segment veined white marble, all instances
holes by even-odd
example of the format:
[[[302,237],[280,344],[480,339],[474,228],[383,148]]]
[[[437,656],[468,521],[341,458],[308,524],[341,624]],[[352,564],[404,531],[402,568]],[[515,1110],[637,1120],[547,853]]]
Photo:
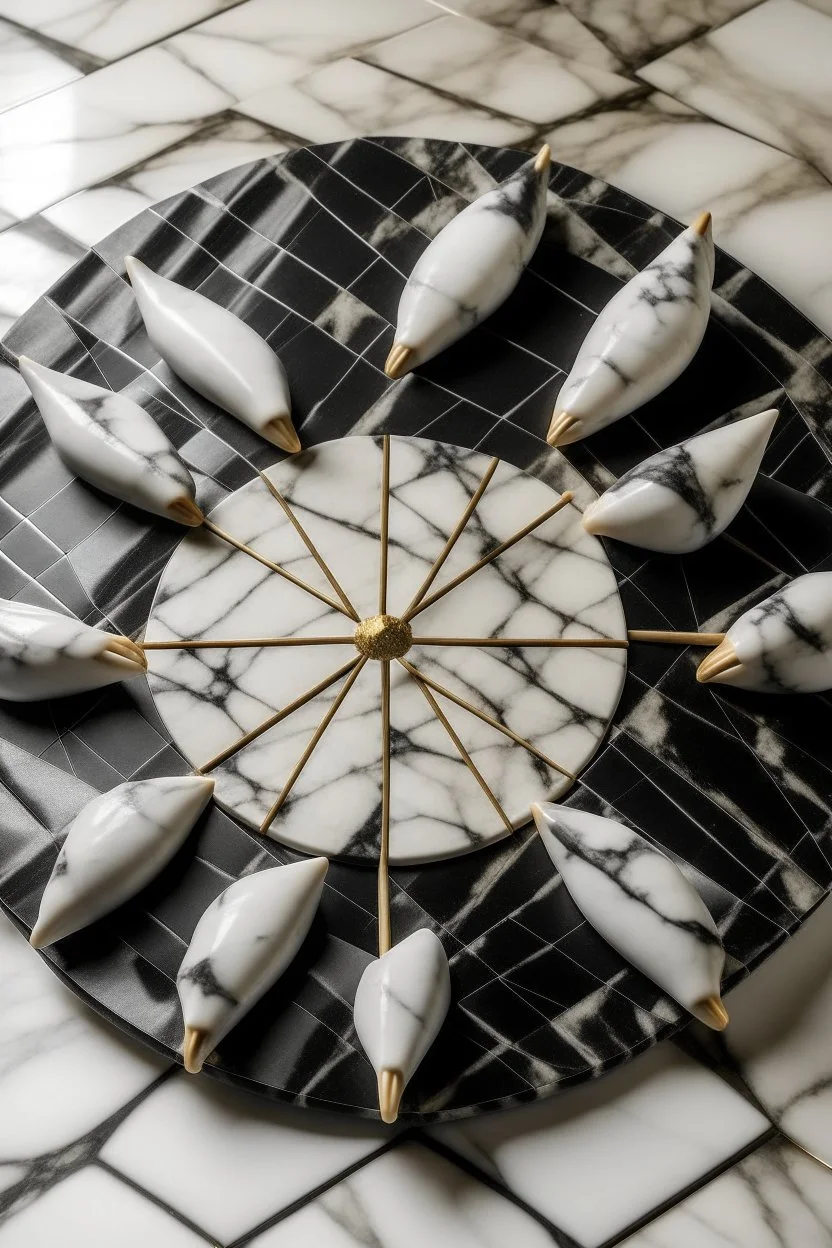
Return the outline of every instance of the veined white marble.
[[[183,843],[210,798],[215,784],[207,777],[178,776],[125,782],[87,804],[72,823],[43,894],[38,919],[29,940],[36,949],[51,944],[96,921],[139,892],[167,864]]]
[[[196,766],[204,765],[355,657],[352,621],[202,530],[192,530],[174,553],[160,582],[146,640],[332,636],[348,638],[342,645],[149,651],[150,681],[157,706],[178,746]],[[626,627],[613,573],[598,540],[583,532],[577,507],[569,504],[528,537],[412,620],[413,634],[442,637],[625,638]],[[510,649],[414,645],[407,657],[419,670],[519,733],[573,774],[579,772],[596,750],[618,701],[627,663],[624,649],[562,648]],[[395,738],[391,792],[391,858],[394,862],[423,861],[467,852],[507,834],[505,828],[412,678],[395,662],[391,671],[391,720]],[[381,766],[380,669],[371,659],[356,680],[269,830],[269,835],[306,852],[376,859]],[[268,470],[268,476],[290,504],[363,619],[378,611],[380,439],[356,436],[325,444]],[[403,613],[442,549],[490,462],[486,456],[433,442],[392,437],[388,612]],[[249,824],[259,828],[340,687],[338,682],[214,769],[216,801]],[[490,726],[437,694],[445,712],[515,827],[528,821],[528,802],[563,794],[571,782]],[[549,486],[502,462],[432,588],[439,588],[558,501]],[[330,598],[330,585],[260,480],[235,493],[212,513],[214,521]],[[588,496],[587,483],[565,467],[564,483]]]
[[[192,526],[201,523],[202,516],[195,504],[195,484],[189,471],[159,426],[140,406],[126,396],[75,377],[59,373],[21,355],[18,365],[41,413],[53,444],[68,467],[78,476],[106,492],[146,511]]]
[[[104,686],[143,674],[146,669],[144,658],[137,646],[128,639],[89,626],[71,616],[20,601],[0,600],[0,698],[12,701],[30,701],[67,695]]]
[[[451,988],[448,961],[441,942],[429,928],[417,929],[368,966],[361,977],[354,1001],[354,1020],[358,1037],[379,1078],[379,1092],[382,1116],[385,1122],[395,1121],[402,1092],[435,1039],[445,1019],[450,1004]]]
[[[579,349],[575,362],[559,393],[547,437],[551,446],[567,445],[587,437],[647,402],[674,381],[690,363],[703,338],[710,310],[710,290],[714,273],[714,251],[709,214],[704,214],[672,241],[662,253],[623,287],[601,311]]]
[[[720,1002],[720,981],[725,958],[716,924],[699,895],[677,866],[636,832],[617,821],[566,807],[549,804],[533,806],[533,814],[541,839],[575,903],[588,921],[616,950],[701,1021],[721,1031],[728,1019]]]
[[[701,549],[722,532],[741,508],[755,479],[778,412],[774,408],[704,433],[658,452],[631,469],[584,511],[583,524],[589,533],[611,537],[651,550],[682,554]]]
[[[467,206],[434,237],[417,261],[401,296],[393,345],[385,367],[388,376],[397,379],[439,353],[492,313],[510,295],[538,244],[545,225],[550,151],[545,147],[508,179]]]
[[[185,1066],[192,1073],[198,1073],[208,1056],[228,1033],[275,982],[295,956],[309,930],[319,902],[328,865],[326,858],[315,858],[258,872],[235,881],[214,900],[198,921],[177,977],[185,1028]]]
[[[173,371],[190,386],[282,450],[295,454],[301,447],[290,418],[291,408],[287,378],[281,361],[264,339],[233,313],[204,296],[152,271],[135,257],[126,257],[126,266],[145,326],[153,345]]]
[[[699,682],[727,684],[740,688],[769,693],[798,693],[819,692],[832,688],[832,571],[805,574],[796,578],[741,616],[728,630],[722,643],[703,660],[696,672]]]

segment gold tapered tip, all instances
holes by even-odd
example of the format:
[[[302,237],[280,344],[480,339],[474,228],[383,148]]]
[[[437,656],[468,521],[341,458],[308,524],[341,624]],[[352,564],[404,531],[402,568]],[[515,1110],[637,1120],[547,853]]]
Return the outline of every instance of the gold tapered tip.
[[[185,495],[173,501],[167,509],[170,517],[177,522],[190,527],[197,527],[203,523],[204,519],[203,513],[197,504],[190,498]]]
[[[538,173],[542,173],[549,169],[551,161],[551,149],[548,144],[544,144],[540,149],[537,154],[534,161],[534,170]]]
[[[727,675],[736,673],[742,668],[742,664],[737,657],[733,644],[727,637],[703,659],[696,671],[696,678],[698,683],[707,683],[714,680],[718,682]]]
[[[401,343],[394,343],[385,362],[384,371],[387,377],[393,380],[401,378],[409,369],[411,359],[414,353],[413,349]]]
[[[386,1124],[392,1124],[397,1120],[400,1103],[404,1088],[404,1080],[401,1072],[385,1069],[378,1073],[378,1095],[381,1120]]]
[[[556,410],[553,415],[546,438],[547,443],[554,448],[561,445],[570,443],[578,439],[580,421],[566,410]]]
[[[298,454],[302,449],[300,440],[289,416],[277,416],[268,421],[259,431],[266,440],[288,454]]]
[[[693,1011],[696,1017],[706,1025],[716,1031],[723,1031],[729,1023],[729,1017],[723,1002],[719,996],[711,996],[696,1003]]]
[[[136,666],[143,671],[147,671],[147,661],[145,653],[141,645],[126,637],[114,635],[110,637],[100,655],[104,661],[118,664],[125,667]]]
[[[184,1035],[183,1050],[184,1069],[191,1074],[199,1074],[202,1068],[204,1060],[199,1057],[200,1050],[207,1034],[204,1030],[186,1026]]]
[[[690,225],[690,229],[696,234],[700,236],[705,235],[712,221],[712,214],[707,211],[700,214]]]

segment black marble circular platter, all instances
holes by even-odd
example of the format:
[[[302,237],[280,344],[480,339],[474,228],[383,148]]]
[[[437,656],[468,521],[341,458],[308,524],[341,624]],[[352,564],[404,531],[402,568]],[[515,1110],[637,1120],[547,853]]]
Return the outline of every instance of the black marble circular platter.
[[[475,332],[404,381],[391,384],[382,373],[403,280],[430,237],[469,199],[518,168],[521,153],[437,141],[382,139],[309,147],[231,171],[144,212],[94,248],[16,323],[4,342],[0,381],[3,456],[0,469],[0,596],[67,607],[84,620],[140,637],[160,574],[182,531],[108,499],[73,479],[57,458],[14,365],[18,353],[129,394],[155,417],[196,475],[200,505],[208,509],[280,457],[277,450],[188,390],[159,360],[147,339],[123,269],[127,253],[232,309],[272,342],[287,366],[301,439],[306,447],[356,432],[419,435],[496,454],[559,489],[563,462],[543,441],[557,391],[593,318],[626,277],[664,248],[679,226],[635,199],[568,167],[552,165],[549,226],[530,267],[507,303]],[[832,885],[828,749],[832,724],[831,698],[759,696],[695,683],[697,651],[641,644],[631,647],[625,689],[612,730],[566,802],[628,821],[684,865],[718,921],[733,982],[795,930]],[[614,953],[581,919],[530,827],[458,860],[393,871],[392,916],[395,939],[428,924],[440,935],[450,960],[454,997],[446,1026],[406,1091],[402,1114],[449,1120],[550,1094],[621,1063],[688,1021],[679,1009]],[[782,412],[749,502],[723,538],[683,559],[607,543],[630,627],[717,631],[793,575],[832,565],[830,446],[822,426],[829,418],[832,347],[816,329],[753,274],[718,252],[712,318],[701,350],[679,381],[643,409],[564,453],[597,490],[647,455],[726,417],[778,406]],[[185,772],[189,767],[168,742],[144,680],[46,704],[0,704],[0,903],[23,929],[32,926],[62,831],[89,797],[126,779]],[[311,934],[290,970],[226,1041],[210,1074],[282,1100],[373,1116],[377,1085],[352,1028],[352,1000],[360,975],[376,952],[375,873],[369,868],[334,862]],[[174,1057],[183,1035],[174,978],[198,916],[233,877],[298,855],[256,835],[213,806],[174,863],[129,906],[44,953],[53,970],[104,1015]]]

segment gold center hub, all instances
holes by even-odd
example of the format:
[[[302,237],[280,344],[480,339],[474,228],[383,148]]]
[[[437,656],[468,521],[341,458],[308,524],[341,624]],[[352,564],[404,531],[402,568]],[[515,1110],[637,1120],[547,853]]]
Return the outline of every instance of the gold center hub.
[[[408,622],[398,617],[386,614],[379,614],[359,621],[354,633],[354,643],[359,652],[369,658],[379,660],[391,660],[404,656],[412,645],[412,631]]]

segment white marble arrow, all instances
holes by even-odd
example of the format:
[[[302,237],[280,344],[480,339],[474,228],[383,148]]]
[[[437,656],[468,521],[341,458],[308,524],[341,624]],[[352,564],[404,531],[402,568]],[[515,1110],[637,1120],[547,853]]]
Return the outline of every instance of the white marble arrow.
[[[546,146],[511,177],[467,206],[436,235],[418,259],[401,296],[394,341],[385,366],[386,375],[396,380],[439,353],[493,312],[510,295],[538,244],[545,225],[550,150]]]
[[[638,464],[586,508],[582,523],[588,533],[610,537],[650,550],[668,553],[688,553],[702,548],[722,532],[741,508],[755,479],[778,412],[772,409],[695,436],[661,451]]]
[[[202,514],[196,503],[193,477],[163,432],[141,407],[126,396],[75,377],[54,371],[21,355],[18,365],[39,409],[51,439],[63,461],[79,477],[107,493],[144,510],[192,526],[202,524]]]
[[[103,917],[137,893],[166,866],[182,844],[211,797],[214,781],[205,777],[181,776],[125,782],[88,803],[73,820],[42,896],[38,918],[29,940],[35,948],[42,948],[73,933]]]
[[[93,628],[72,617],[49,609],[20,602],[0,599],[0,698],[12,701],[31,701],[72,694],[97,688],[143,674],[148,666],[142,648],[128,638]]]
[[[722,643],[704,659],[697,670],[697,680],[702,683],[719,683],[759,692],[780,693],[811,693],[832,689],[832,570],[800,576],[742,615],[728,630]]]
[[[444,1021],[450,1004],[450,976],[447,958],[440,940],[428,929],[419,929],[394,946],[366,968],[359,983],[354,1004],[354,1018],[357,1034],[378,1077],[379,1099],[382,1120],[389,1123],[396,1120],[403,1090],[432,1044]]]
[[[282,450],[294,454],[302,448],[290,417],[291,407],[287,377],[280,359],[262,337],[236,315],[202,295],[156,273],[132,255],[124,260],[150,341],[171,369],[191,387]]]
[[[185,1025],[184,1052],[185,1069],[197,1074],[212,1051],[283,973],[299,950],[316,913],[329,863],[325,857],[319,857],[261,871],[235,881],[213,901],[198,921],[176,979]]]
[[[546,439],[554,448],[579,441],[636,409],[667,387],[690,363],[704,336],[710,309],[710,292],[714,271],[714,254],[709,213],[704,213],[675,239],[656,259],[627,283],[601,311],[582,344],[570,372],[560,392]]]
[[[614,820],[555,804],[534,804],[531,809],[541,840],[583,916],[611,946],[693,1015],[714,1029],[723,1030],[729,1019],[720,998],[720,982],[725,956],[715,924],[701,897],[676,865],[635,831]]]

